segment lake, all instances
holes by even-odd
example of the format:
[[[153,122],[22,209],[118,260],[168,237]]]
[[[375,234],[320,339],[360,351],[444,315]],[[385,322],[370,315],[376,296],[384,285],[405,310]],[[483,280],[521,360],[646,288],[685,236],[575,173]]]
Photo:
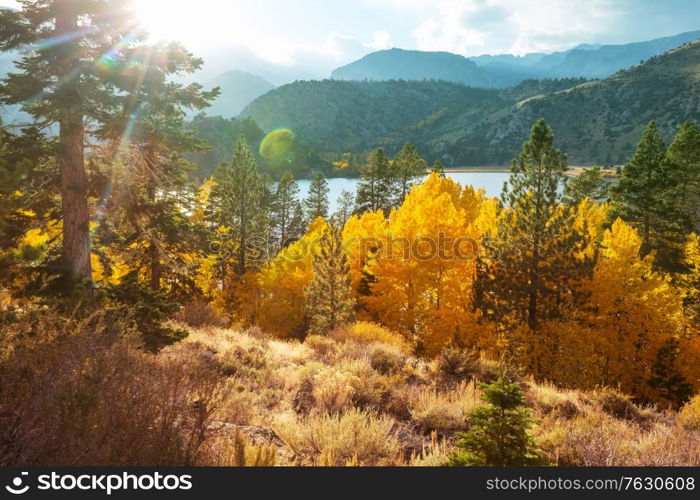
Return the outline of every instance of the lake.
[[[484,188],[488,196],[499,197],[501,194],[504,182],[509,178],[510,173],[500,172],[453,172],[446,175],[464,186],[471,185],[478,189]],[[329,195],[330,209],[330,213],[334,213],[337,208],[337,201],[344,189],[355,193],[359,179],[347,178],[331,178],[327,180],[330,191]],[[306,198],[311,180],[304,179],[297,181],[299,185],[301,198]]]

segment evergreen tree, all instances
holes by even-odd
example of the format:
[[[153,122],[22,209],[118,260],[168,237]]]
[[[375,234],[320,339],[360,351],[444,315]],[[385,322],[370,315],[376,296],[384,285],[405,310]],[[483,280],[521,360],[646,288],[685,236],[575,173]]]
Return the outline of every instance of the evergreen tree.
[[[604,201],[608,198],[609,187],[608,183],[602,178],[600,167],[596,166],[585,170],[576,177],[567,183],[565,191],[565,201],[571,206],[577,205],[586,198],[598,202]]]
[[[141,68],[143,75],[139,85],[119,97],[123,111],[98,131],[98,137],[107,142],[105,161],[101,161],[108,186],[100,190],[110,195],[101,202],[106,219],[99,232],[112,247],[118,247],[132,269],[149,269],[149,289],[160,290],[164,278],[172,288],[180,288],[187,295],[194,291],[192,265],[189,254],[198,252],[203,244],[203,228],[194,224],[185,214],[194,197],[194,187],[188,182],[188,174],[194,167],[184,156],[188,152],[202,151],[207,147],[185,124],[185,110],[202,110],[218,95],[218,91],[204,92],[198,84],[185,85],[168,81],[173,74],[190,74],[200,68],[201,60],[195,58],[179,44],[170,44],[132,50],[128,59],[150,61],[147,67]],[[134,245],[143,248],[144,252],[133,252]]]
[[[268,238],[270,200],[271,196],[269,192],[264,178],[257,171],[257,164],[245,138],[241,136],[236,145],[232,162],[221,166],[214,175],[216,184],[212,192],[212,216],[223,228],[230,228],[228,246],[232,251],[235,264],[233,269],[235,276],[240,279],[251,267],[250,257],[258,258],[264,253]]]
[[[574,255],[580,237],[572,230],[573,211],[563,204],[561,188],[566,182],[567,158],[553,146],[553,133],[544,120],[540,120],[532,128],[530,140],[523,145],[519,158],[513,161],[510,180],[505,183],[502,199],[505,209],[499,221],[497,243],[500,258],[490,264],[489,278],[481,281],[490,293],[478,294],[488,302],[481,309],[493,311],[500,321],[528,324],[531,331],[537,331],[542,319],[560,316],[573,291],[573,285],[585,269]]]
[[[383,151],[379,149],[370,154],[365,165],[361,169],[361,178],[357,188],[357,198],[356,207],[358,212],[384,210],[387,215],[392,206],[393,184],[394,183],[389,163]]]
[[[352,215],[355,209],[355,195],[350,191],[344,189],[337,201],[338,208],[333,215],[332,220],[334,224],[339,227],[343,227],[346,222]]]
[[[272,216],[274,227],[274,232],[279,248],[284,248],[292,241],[301,235],[297,226],[299,221],[294,218],[299,216],[299,187],[291,172],[286,172],[281,178],[277,186],[272,209]]]
[[[432,172],[434,172],[444,178],[446,175],[444,167],[440,161],[441,160],[436,160],[432,168]]]
[[[19,0],[21,10],[4,9],[0,14],[0,50],[21,52],[21,59],[16,65],[18,72],[9,74],[0,86],[0,101],[8,106],[18,104],[43,127],[58,122],[57,164],[60,171],[60,190],[61,196],[63,273],[72,280],[89,282],[92,278],[90,228],[90,218],[88,210],[88,183],[85,162],[87,124],[103,124],[111,119],[120,91],[126,91],[137,81],[123,76],[128,75],[138,78],[141,73],[124,71],[132,63],[126,54],[131,47],[141,44],[144,38],[136,27],[128,3],[121,0],[92,0],[76,1],[54,0]]]
[[[480,408],[471,413],[469,418],[472,425],[469,432],[457,434],[460,439],[456,446],[461,449],[450,456],[448,466],[490,466],[509,467],[543,465],[544,461],[529,432],[533,422],[530,411],[524,407],[523,395],[518,382],[512,382],[505,374],[492,384],[481,384],[482,398],[490,406]]]
[[[658,204],[662,211],[663,223],[658,226],[663,239],[657,257],[657,262],[664,270],[676,272],[683,270],[683,247],[689,234],[693,232],[700,233],[700,131],[694,122],[685,122],[667,150],[663,176],[666,185],[660,195]]]
[[[314,175],[310,184],[308,194],[304,202],[306,213],[307,222],[311,223],[318,217],[328,218],[329,202],[328,198],[329,192],[328,184],[323,175],[319,172]]]
[[[426,170],[426,162],[421,158],[418,150],[411,142],[405,144],[393,160],[392,168],[396,181],[396,197],[394,201],[395,206],[400,206],[409,192],[412,186],[420,179],[425,176]]]
[[[656,361],[652,369],[652,376],[648,382],[650,386],[658,391],[661,398],[665,404],[675,409],[679,408],[688,401],[693,394],[693,387],[679,371],[678,362],[680,347],[680,342],[675,337],[671,337],[667,341],[658,351]]]
[[[309,333],[323,335],[340,325],[352,321],[355,303],[352,297],[351,276],[347,257],[344,253],[340,229],[328,226],[324,231],[320,241],[319,253],[314,257],[313,266],[313,278],[304,290],[306,310],[309,321]]]
[[[623,169],[619,182],[613,190],[613,208],[611,216],[612,220],[619,217],[629,223],[639,231],[643,239],[642,252],[646,255],[652,250],[659,247],[659,236],[663,228],[663,207],[659,206],[660,196],[666,183],[664,172],[665,145],[657,130],[656,122],[652,121],[648,125],[644,132],[635,152],[630,161]]]

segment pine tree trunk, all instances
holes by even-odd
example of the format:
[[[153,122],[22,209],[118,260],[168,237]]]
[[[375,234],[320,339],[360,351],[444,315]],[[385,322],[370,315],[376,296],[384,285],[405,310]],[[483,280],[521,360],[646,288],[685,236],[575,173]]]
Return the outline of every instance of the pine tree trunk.
[[[84,161],[84,117],[77,88],[66,81],[66,85],[62,90],[63,105],[59,122],[59,159],[60,165],[63,226],[63,258],[66,271],[70,278],[80,281],[91,281],[92,273],[90,257],[91,251],[88,203],[88,184]],[[56,32],[61,33],[72,33],[78,30],[77,17],[68,9],[61,9],[56,20]],[[65,68],[67,73],[73,68]]]

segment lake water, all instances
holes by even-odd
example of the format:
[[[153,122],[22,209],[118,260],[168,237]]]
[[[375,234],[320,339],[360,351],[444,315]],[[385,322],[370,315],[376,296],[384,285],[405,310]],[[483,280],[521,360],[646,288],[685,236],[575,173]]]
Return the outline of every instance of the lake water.
[[[484,188],[488,196],[497,197],[501,195],[504,182],[509,178],[510,173],[498,172],[461,172],[457,173],[449,173],[446,175],[464,186],[471,185],[478,189]],[[344,189],[355,193],[359,179],[343,178],[332,178],[327,180],[330,191],[329,195],[330,211],[332,214],[337,208],[337,201]],[[299,185],[301,198],[305,198],[308,192],[310,181],[305,179],[297,181]]]

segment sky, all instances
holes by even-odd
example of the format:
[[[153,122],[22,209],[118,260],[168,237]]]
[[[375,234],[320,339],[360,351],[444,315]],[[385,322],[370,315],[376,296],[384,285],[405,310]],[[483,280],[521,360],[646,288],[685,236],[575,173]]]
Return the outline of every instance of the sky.
[[[466,56],[506,53],[520,55],[531,52],[551,52],[570,48],[581,43],[619,44],[645,40],[700,29],[700,0],[340,0],[134,0],[136,10],[155,38],[177,39],[206,60],[205,73],[212,77],[226,68],[256,71],[276,83],[293,79],[327,77],[333,69],[357,59],[373,51],[395,47],[431,51],[448,51]],[[0,4],[16,6],[16,0],[0,0]]]

